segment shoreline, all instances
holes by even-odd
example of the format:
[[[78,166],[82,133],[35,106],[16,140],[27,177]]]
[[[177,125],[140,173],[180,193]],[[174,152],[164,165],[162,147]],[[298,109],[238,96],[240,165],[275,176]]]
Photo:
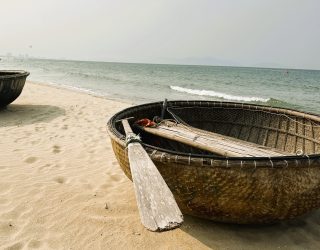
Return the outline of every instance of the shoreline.
[[[50,87],[68,91],[86,94],[96,98],[100,98],[105,99],[109,101],[112,101],[124,103],[130,105],[134,105],[134,104],[131,99],[114,98],[114,99],[109,96],[101,94],[99,94],[91,90],[85,89],[86,88],[77,87],[69,85],[63,84],[53,83],[38,81],[31,81],[27,80],[26,83],[37,85]]]
[[[127,102],[117,101],[83,92],[48,84],[36,83],[28,81],[17,100],[0,112],[0,246],[6,249],[38,248],[43,249],[250,249],[320,249],[320,214],[319,210],[298,219],[273,225],[260,226],[234,225],[218,223],[185,215],[185,221],[181,228],[166,232],[158,233],[150,232],[141,225],[132,183],[123,173],[114,155],[106,128],[107,119],[118,111],[130,106]]]

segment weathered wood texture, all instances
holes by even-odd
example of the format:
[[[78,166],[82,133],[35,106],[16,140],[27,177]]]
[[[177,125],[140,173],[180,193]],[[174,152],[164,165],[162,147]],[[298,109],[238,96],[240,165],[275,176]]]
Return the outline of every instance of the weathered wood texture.
[[[176,124],[172,122],[166,121],[160,124],[156,127],[138,127],[141,129],[149,133],[169,139],[179,142],[214,153],[220,155],[228,157],[268,157],[283,156],[289,154],[278,150],[270,148],[260,145],[237,139],[232,137],[227,136],[194,128],[180,124]]]
[[[128,158],[130,163],[130,167],[139,211],[142,224],[151,231],[161,231],[173,229],[181,225],[183,221],[183,216],[171,192],[163,178],[145,150],[139,142],[129,142],[128,147]],[[122,122],[127,138],[134,135],[127,120],[123,120]]]

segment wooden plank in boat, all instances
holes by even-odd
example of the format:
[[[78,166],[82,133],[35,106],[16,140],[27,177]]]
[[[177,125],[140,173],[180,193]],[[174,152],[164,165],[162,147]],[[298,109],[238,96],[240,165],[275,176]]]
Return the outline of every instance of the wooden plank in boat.
[[[187,126],[180,124],[176,124],[172,122],[166,122],[161,124],[154,128],[148,127],[140,127],[145,131],[152,134],[176,141],[198,148],[221,155],[228,157],[270,157],[283,156],[288,155],[288,153],[272,148],[241,140],[231,137]]]

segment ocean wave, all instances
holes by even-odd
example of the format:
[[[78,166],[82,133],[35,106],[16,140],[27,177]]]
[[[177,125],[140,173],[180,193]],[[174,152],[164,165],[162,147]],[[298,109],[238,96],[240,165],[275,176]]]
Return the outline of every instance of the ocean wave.
[[[56,87],[70,90],[78,92],[87,93],[87,94],[99,97],[103,97],[107,96],[106,94],[98,93],[97,91],[87,88],[75,86],[70,85],[66,84],[59,83],[46,80],[32,80],[32,82],[39,84],[49,85],[52,86]]]
[[[206,96],[221,98],[227,100],[239,101],[254,102],[267,102],[271,100],[270,98],[252,97],[244,96],[240,96],[232,95],[220,92],[218,92],[210,90],[202,90],[185,88],[177,86],[170,86],[171,89],[180,92],[182,92],[195,95]]]

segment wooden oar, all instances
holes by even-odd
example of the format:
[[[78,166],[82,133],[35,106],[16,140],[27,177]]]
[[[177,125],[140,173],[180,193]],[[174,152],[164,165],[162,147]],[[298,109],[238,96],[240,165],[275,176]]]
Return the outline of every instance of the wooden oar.
[[[180,226],[183,221],[183,216],[170,190],[158,170],[149,156],[142,146],[139,137],[135,134],[133,132],[127,120],[122,120],[123,127],[126,134],[126,139],[128,150],[128,155],[132,177],[134,185],[135,193],[141,220],[142,224],[148,229],[152,231],[163,231],[172,229]]]

